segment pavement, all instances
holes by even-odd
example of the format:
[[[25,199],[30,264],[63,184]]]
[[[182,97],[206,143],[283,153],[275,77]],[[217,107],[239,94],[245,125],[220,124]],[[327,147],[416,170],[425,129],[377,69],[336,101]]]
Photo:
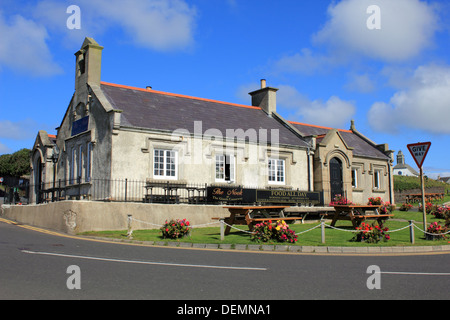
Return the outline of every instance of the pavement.
[[[118,239],[95,237],[91,237],[100,240],[125,243],[131,243],[152,246],[179,248],[199,249],[220,250],[263,252],[296,253],[300,253],[335,254],[394,254],[441,253],[450,254],[450,245],[428,246],[406,246],[384,247],[347,247],[325,246],[302,246],[278,245],[252,244],[210,244],[192,243],[180,242],[158,241],[139,241]]]

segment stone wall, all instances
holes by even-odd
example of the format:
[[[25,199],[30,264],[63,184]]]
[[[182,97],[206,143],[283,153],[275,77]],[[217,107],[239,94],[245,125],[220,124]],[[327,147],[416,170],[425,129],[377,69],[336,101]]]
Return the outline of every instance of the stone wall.
[[[417,188],[418,189],[412,189],[400,191],[396,191],[394,192],[395,202],[399,206],[403,203],[407,202],[406,201],[406,195],[409,194],[421,194],[421,189]],[[445,193],[445,187],[430,187],[432,188],[427,188],[425,189],[425,193]]]
[[[127,218],[130,213],[134,219],[144,222],[133,221],[133,229],[159,229],[167,219],[187,219],[194,226],[207,224],[213,222],[212,217],[224,217],[229,215],[228,210],[220,206],[204,205],[183,205],[131,203],[111,202],[76,201],[63,201],[52,203],[22,206],[10,205],[3,205],[0,212],[1,217],[22,223],[70,234],[75,234],[88,231],[117,230],[127,230]]]

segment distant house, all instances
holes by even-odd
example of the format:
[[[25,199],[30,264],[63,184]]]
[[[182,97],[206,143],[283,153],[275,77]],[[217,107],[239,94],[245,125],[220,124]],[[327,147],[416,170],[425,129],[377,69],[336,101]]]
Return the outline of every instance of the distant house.
[[[416,171],[409,165],[405,163],[405,157],[401,150],[400,150],[397,155],[397,165],[394,166],[393,171],[394,175],[409,176],[414,176],[418,177],[420,174]]]
[[[437,180],[440,181],[444,182],[445,183],[450,184],[450,177],[441,177],[439,176]]]
[[[299,123],[285,120],[277,113],[276,96],[278,89],[266,86],[265,80],[261,80],[261,87],[250,93],[252,104],[244,105],[153,90],[149,87],[139,88],[104,82],[100,78],[102,48],[93,38],[86,38],[81,48],[76,54],[75,91],[65,112],[58,130],[55,145],[43,132],[33,150],[33,182],[52,181],[53,167],[56,171],[56,179],[63,181],[67,195],[81,193],[88,194],[94,180],[130,179],[144,181],[165,181],[204,185],[223,184],[268,189],[323,191],[325,205],[337,194],[343,194],[353,202],[366,203],[369,196],[378,196],[393,203],[392,152],[386,144],[376,144],[356,130],[353,121],[349,130],[335,129]],[[58,158],[53,166],[50,156],[58,154]],[[61,151],[55,153],[51,144]],[[35,190],[35,202],[39,199]]]

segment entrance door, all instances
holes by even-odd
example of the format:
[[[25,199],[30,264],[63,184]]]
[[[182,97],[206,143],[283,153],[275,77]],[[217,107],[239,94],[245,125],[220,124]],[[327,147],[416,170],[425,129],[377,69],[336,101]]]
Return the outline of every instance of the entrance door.
[[[336,195],[342,195],[343,197],[343,187],[342,162],[337,158],[332,158],[330,161],[330,178],[331,200],[332,198],[333,200]]]

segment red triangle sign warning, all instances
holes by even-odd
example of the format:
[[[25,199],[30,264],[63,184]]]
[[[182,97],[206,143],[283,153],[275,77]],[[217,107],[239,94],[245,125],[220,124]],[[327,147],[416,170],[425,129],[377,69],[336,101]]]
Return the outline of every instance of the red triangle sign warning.
[[[419,168],[421,168],[427,154],[431,145],[431,142],[426,142],[422,143],[408,144],[407,146],[416,163]]]

